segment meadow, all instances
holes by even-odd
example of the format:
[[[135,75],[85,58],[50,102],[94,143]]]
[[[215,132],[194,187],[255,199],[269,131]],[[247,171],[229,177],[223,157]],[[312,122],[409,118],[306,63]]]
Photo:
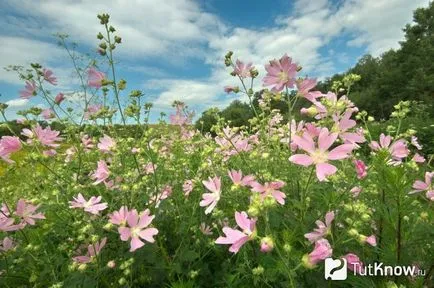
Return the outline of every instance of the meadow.
[[[366,111],[358,109],[351,99],[350,88],[362,79],[356,74],[348,74],[327,93],[316,91],[317,80],[301,77],[302,69],[289,55],[278,55],[265,64],[266,75],[259,75],[257,69],[245,59],[237,60],[235,51],[226,53],[223,64],[232,76],[239,79],[240,85],[223,87],[227,93],[247,97],[253,116],[246,125],[236,127],[219,115],[209,134],[192,124],[193,114],[185,103],[178,101],[173,104],[173,113],[156,125],[149,122],[151,107],[141,90],[129,90],[128,82],[116,73],[116,51],[122,48],[122,39],[111,24],[109,14],[100,14],[101,32],[96,31],[101,62],[110,69],[104,74],[94,60],[84,68],[76,67],[86,97],[81,111],[69,108],[62,93],[54,95],[49,91],[57,82],[56,74],[39,63],[13,69],[24,83],[20,98],[41,97],[50,108],[43,110],[36,107],[21,113],[23,117],[13,124],[4,116],[8,105],[0,104],[5,135],[0,138],[0,287],[348,287],[434,287],[434,264],[433,157],[430,136],[419,138],[432,127],[413,124],[421,109],[420,102],[402,101],[395,103],[388,122],[378,121]],[[343,281],[325,280],[326,258],[345,259],[348,277]],[[410,272],[391,275],[369,275],[366,268],[375,263],[408,267]],[[253,105],[254,80],[268,88],[261,92],[257,105]],[[284,111],[272,108],[272,101],[284,101]],[[121,98],[128,99],[128,106],[121,105]]]

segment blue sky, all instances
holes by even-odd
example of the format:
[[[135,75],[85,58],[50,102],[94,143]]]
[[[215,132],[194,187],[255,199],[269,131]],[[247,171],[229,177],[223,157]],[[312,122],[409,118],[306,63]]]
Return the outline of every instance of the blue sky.
[[[128,82],[128,89],[141,89],[146,93],[146,101],[154,103],[153,121],[161,111],[169,113],[171,103],[175,100],[185,101],[198,114],[210,106],[223,107],[239,96],[223,94],[223,86],[237,84],[223,64],[223,57],[227,50],[235,51],[235,58],[254,63],[260,73],[260,79],[264,74],[263,65],[271,59],[281,57],[285,52],[304,68],[300,76],[317,77],[321,79],[346,70],[357,62],[358,58],[367,53],[377,56],[391,48],[396,48],[403,37],[402,29],[405,24],[411,22],[413,9],[428,6],[428,0],[340,0],[332,1],[322,0],[272,1],[252,0],[248,1],[212,0],[205,1],[183,0],[153,0],[131,1],[109,0],[79,1],[68,0],[24,1],[5,0],[0,2],[0,43],[0,66],[15,65],[27,65],[31,62],[37,62],[53,70],[59,79],[59,86],[52,87],[52,93],[62,92],[67,94],[72,103],[78,103],[80,98],[71,63],[67,61],[66,52],[56,45],[56,40],[52,35],[57,32],[69,34],[71,40],[79,43],[78,52],[102,59],[95,52],[98,42],[95,36],[102,29],[96,17],[98,13],[110,13],[112,22],[124,42],[116,50],[115,58],[118,63],[118,78],[125,78]],[[47,107],[38,96],[28,101],[19,100],[18,92],[25,85],[15,75],[2,69],[0,73],[0,101],[10,105],[7,116],[14,119],[16,111],[36,105]],[[255,87],[259,88],[261,84],[258,80]],[[102,64],[102,70],[108,68]]]

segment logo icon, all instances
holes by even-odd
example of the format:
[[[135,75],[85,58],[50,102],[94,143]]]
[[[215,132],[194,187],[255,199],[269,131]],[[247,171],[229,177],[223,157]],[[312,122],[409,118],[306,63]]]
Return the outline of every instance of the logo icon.
[[[340,259],[326,258],[325,261],[325,272],[324,276],[326,280],[346,280],[347,278],[347,264],[346,259]]]

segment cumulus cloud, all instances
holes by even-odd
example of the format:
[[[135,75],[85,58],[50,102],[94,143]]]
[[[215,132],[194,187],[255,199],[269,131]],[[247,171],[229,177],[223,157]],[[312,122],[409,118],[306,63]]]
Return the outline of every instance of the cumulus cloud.
[[[27,105],[29,101],[28,99],[13,99],[8,101],[4,104],[6,104],[11,108],[19,108],[27,106]]]

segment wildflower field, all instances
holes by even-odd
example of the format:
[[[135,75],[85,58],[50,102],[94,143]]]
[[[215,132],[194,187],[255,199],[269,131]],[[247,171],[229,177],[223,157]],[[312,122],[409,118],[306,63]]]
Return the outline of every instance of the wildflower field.
[[[253,115],[248,124],[237,128],[220,116],[209,134],[192,125],[193,115],[185,102],[175,102],[168,120],[151,125],[149,118],[152,107],[141,90],[134,90],[116,71],[116,53],[123,43],[108,14],[100,14],[101,32],[96,31],[100,58],[76,70],[86,97],[82,111],[70,108],[62,93],[55,95],[49,91],[59,82],[55,72],[38,63],[25,67],[12,67],[24,84],[20,98],[41,97],[50,108],[43,110],[37,107],[23,112],[14,129],[6,117],[7,104],[0,104],[0,110],[8,135],[0,137],[0,287],[345,287],[434,287],[434,261],[433,206],[434,196],[432,156],[425,154],[415,129],[410,129],[403,124],[416,106],[412,101],[396,102],[391,118],[395,122],[394,129],[385,129],[366,111],[360,111],[351,100],[351,87],[361,79],[357,74],[348,74],[327,93],[316,91],[317,80],[303,77],[301,66],[288,55],[278,55],[264,63],[266,74],[261,76],[255,66],[236,57],[236,51],[227,53],[222,63],[240,82],[239,86],[224,86],[225,92],[247,96]],[[344,259],[348,275],[345,281],[325,280],[325,258]],[[367,266],[375,264],[408,267],[408,272],[371,275]],[[255,82],[263,86],[257,106],[253,102]],[[284,111],[272,107],[273,101],[284,101]],[[128,100],[128,105],[122,105],[120,97]]]

